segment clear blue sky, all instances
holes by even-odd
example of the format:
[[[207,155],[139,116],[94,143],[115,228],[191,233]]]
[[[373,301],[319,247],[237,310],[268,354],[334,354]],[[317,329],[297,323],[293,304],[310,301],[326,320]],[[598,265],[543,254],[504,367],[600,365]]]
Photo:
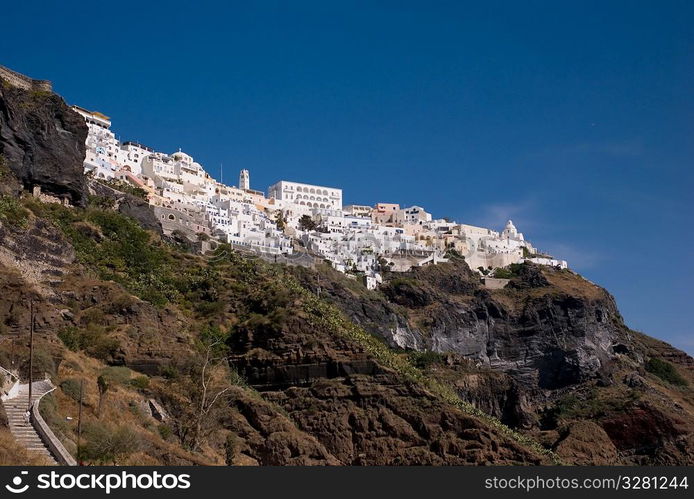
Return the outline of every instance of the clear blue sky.
[[[7,2],[3,9],[0,63],[37,77],[52,79],[55,87],[69,102],[109,114],[122,140],[136,140],[171,153],[181,147],[216,175],[223,162],[226,180],[235,182],[240,168],[250,169],[252,187],[264,190],[276,180],[287,179],[343,187],[346,203],[396,202],[422,205],[436,215],[499,229],[509,216],[536,246],[570,261],[571,267],[614,293],[628,324],[694,353],[693,303],[694,71],[694,1],[555,2],[324,2],[59,2]]]

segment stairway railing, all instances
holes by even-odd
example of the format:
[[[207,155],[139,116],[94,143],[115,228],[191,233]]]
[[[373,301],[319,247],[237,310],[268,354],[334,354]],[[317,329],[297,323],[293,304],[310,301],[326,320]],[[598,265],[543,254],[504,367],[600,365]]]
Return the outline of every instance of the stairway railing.
[[[39,405],[42,398],[56,389],[56,388],[47,377],[44,381],[50,384],[51,389],[40,396],[32,405],[30,418],[32,425],[35,429],[44,443],[51,452],[59,464],[67,466],[76,466],[77,463],[75,459],[67,450],[62,443],[53,432],[40,414]]]
[[[5,393],[0,396],[0,400],[4,401],[8,399],[13,398],[17,393],[19,389],[20,382],[19,381],[19,377],[14,373],[8,370],[1,366],[0,367],[0,373],[6,374],[10,376],[10,379],[14,378],[14,382],[11,388]],[[4,383],[2,388],[4,389]]]

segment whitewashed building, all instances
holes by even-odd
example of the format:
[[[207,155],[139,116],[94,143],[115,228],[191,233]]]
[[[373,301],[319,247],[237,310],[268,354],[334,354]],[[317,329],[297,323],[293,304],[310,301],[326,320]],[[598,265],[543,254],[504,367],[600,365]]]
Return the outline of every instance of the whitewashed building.
[[[273,198],[313,209],[317,211],[342,211],[342,189],[287,181],[282,180],[269,187],[268,192],[268,197]]]

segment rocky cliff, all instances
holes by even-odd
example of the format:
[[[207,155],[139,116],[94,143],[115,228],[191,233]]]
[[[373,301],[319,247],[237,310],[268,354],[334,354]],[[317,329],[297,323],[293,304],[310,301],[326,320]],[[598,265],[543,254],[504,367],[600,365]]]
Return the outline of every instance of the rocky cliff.
[[[527,264],[514,267],[515,276],[504,290],[488,290],[462,260],[454,259],[451,263],[415,269],[406,274],[390,274],[379,291],[369,292],[326,267],[319,274],[301,269],[294,271],[302,283],[339,307],[351,320],[386,340],[392,347],[423,353],[416,357],[430,376],[454,385],[460,397],[514,428],[522,429],[573,462],[671,464],[691,461],[694,423],[691,386],[693,361],[688,355],[627,328],[610,294],[572,272]],[[649,359],[665,359],[664,371],[677,370],[683,377],[664,382],[656,373]],[[660,427],[657,436],[639,428]],[[588,420],[594,427],[587,432]]]
[[[87,128],[82,118],[68,107],[60,96],[51,92],[26,90],[15,87],[0,78],[0,157],[26,189],[31,190],[37,185],[47,194],[68,199],[73,205],[84,206],[87,196],[87,189],[83,169]]]
[[[0,89],[0,363],[28,375],[26,336],[35,311],[37,375],[49,374],[59,388],[45,400],[45,418],[71,452],[76,450],[77,426],[64,416],[76,414],[79,382],[85,383],[84,453],[89,463],[146,464],[360,465],[431,464],[694,464],[694,359],[664,343],[627,328],[610,294],[571,271],[528,265],[511,266],[512,279],[504,289],[486,289],[462,258],[404,273],[390,273],[377,291],[326,266],[310,269],[267,263],[222,245],[205,256],[188,253],[184,246],[161,236],[159,223],[141,199],[101,184],[94,184],[89,198],[81,171],[85,126],[55,94],[27,92],[4,85]],[[73,208],[20,195],[20,190],[35,187],[72,201]],[[104,442],[118,442],[117,451],[104,453]],[[164,411],[151,411],[152,400]]]

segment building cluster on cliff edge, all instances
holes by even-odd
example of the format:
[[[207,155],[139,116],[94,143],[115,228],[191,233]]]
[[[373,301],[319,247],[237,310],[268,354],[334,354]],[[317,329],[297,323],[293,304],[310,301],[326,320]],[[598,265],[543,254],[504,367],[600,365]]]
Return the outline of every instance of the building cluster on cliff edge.
[[[421,206],[401,206],[395,203],[378,202],[373,205],[343,205],[343,191],[339,188],[281,180],[269,187],[267,194],[251,188],[250,172],[246,169],[240,170],[238,186],[229,186],[215,179],[191,156],[180,150],[169,154],[155,150],[138,142],[118,140],[111,128],[111,118],[101,113],[72,105],[73,110],[83,117],[88,128],[84,172],[98,180],[123,182],[141,190],[154,210],[165,233],[181,232],[192,240],[216,239],[238,248],[285,260],[295,255],[298,261],[304,261],[307,253],[326,260],[337,270],[362,278],[370,289],[381,283],[381,270],[406,271],[413,267],[443,262],[452,255],[464,256],[469,266],[487,275],[494,269],[525,261],[566,268],[567,262],[539,253],[510,220],[501,231],[435,218]],[[0,65],[0,76],[11,84],[29,90],[51,91],[51,82],[29,78]]]
[[[12,85],[29,91],[39,91],[52,92],[52,83],[47,80],[40,80],[31,78],[10,69],[4,66],[0,65],[0,78]]]

